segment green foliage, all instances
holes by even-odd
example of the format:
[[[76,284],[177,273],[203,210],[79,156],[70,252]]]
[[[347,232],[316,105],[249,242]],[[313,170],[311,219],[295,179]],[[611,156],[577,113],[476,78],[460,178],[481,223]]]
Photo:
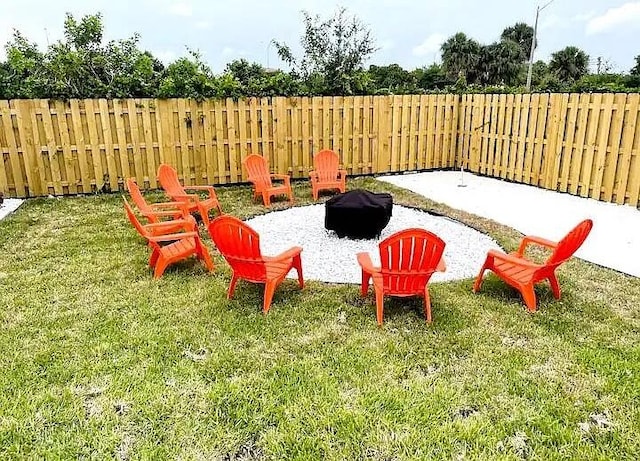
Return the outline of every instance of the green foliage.
[[[301,38],[303,53],[301,57],[296,58],[287,44],[275,43],[279,56],[294,69],[295,74],[300,75],[307,88],[312,89],[314,94],[341,95],[359,94],[364,90],[366,82],[362,79],[362,65],[376,50],[371,32],[356,16],[349,17],[345,8],[339,8],[331,18],[323,20],[319,15],[313,16],[303,10],[305,30]]]
[[[465,34],[460,32],[451,37],[442,44],[441,48],[443,67],[448,77],[452,79],[456,79],[462,75],[468,81],[475,81],[478,64],[481,59],[481,47],[479,43],[472,39],[468,38]]]
[[[550,71],[554,73],[562,82],[573,82],[577,80],[588,73],[589,56],[585,52],[574,46],[569,46],[552,54],[552,57],[549,66]]]
[[[217,91],[215,79],[211,71],[200,59],[198,53],[191,53],[191,58],[185,57],[179,59],[167,67],[159,87],[157,97],[164,98],[183,97],[199,99],[214,97]]]
[[[17,30],[14,34],[13,40],[6,45],[7,61],[2,64],[0,98],[93,98],[100,97],[117,98],[147,96],[157,87],[162,67],[149,53],[142,52],[138,47],[139,36],[135,35],[128,39],[103,43],[103,26],[100,14],[86,16],[78,21],[68,13],[64,25],[64,39],[52,44],[46,53],[41,53],[35,44],[29,42]]]
[[[412,73],[404,69],[399,64],[393,64],[386,66],[382,66],[370,65],[368,72],[374,87],[378,93],[408,93],[415,92],[417,88],[417,83],[416,76]]]
[[[531,48],[533,40],[534,31],[532,27],[525,23],[516,23],[515,25],[505,28],[501,35],[501,41],[510,41],[516,43],[520,49],[520,59],[522,63],[528,60],[531,52]]]
[[[442,66],[438,64],[429,65],[431,66],[415,69],[412,73],[416,81],[417,86],[422,90],[441,90],[450,85],[454,84],[456,82],[447,76]]]
[[[0,97],[5,99],[20,98],[42,98],[46,93],[44,66],[44,55],[38,51],[36,44],[30,42],[18,31],[14,31],[13,40],[7,43],[5,47],[8,60],[0,65]]]
[[[479,83],[487,85],[516,85],[522,72],[522,64],[520,60],[522,50],[518,44],[510,40],[504,40],[481,48],[480,59],[477,65],[476,75]]]
[[[630,70],[630,74],[633,75],[640,75],[640,55],[639,55],[635,57],[635,61],[636,63],[634,67]]]
[[[138,34],[126,39],[104,42],[104,25],[100,14],[88,15],[78,19],[67,13],[64,23],[64,38],[52,44],[44,52],[17,30],[6,45],[6,60],[0,63],[0,99],[32,98],[129,98],[134,97],[189,98],[193,99],[292,96],[487,92],[522,92],[527,70],[526,63],[533,38],[533,29],[522,22],[503,29],[500,41],[485,46],[459,32],[442,44],[442,63],[409,70],[397,64],[362,66],[376,49],[371,32],[356,16],[349,16],[344,8],[340,8],[327,20],[303,11],[305,29],[301,39],[303,53],[297,58],[286,44],[275,43],[280,57],[292,67],[291,71],[265,69],[261,64],[240,59],[229,62],[222,73],[216,75],[195,50],[165,66],[149,52],[140,49]],[[640,54],[629,74],[610,74],[607,61],[600,61],[598,75],[588,75],[588,55],[578,48],[568,47],[554,54],[550,64],[538,60],[532,67],[532,90],[539,92],[628,92],[640,89]]]

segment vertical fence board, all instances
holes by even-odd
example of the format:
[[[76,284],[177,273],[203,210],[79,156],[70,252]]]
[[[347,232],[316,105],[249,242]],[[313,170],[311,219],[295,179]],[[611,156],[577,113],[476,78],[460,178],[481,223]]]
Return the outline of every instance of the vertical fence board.
[[[527,122],[526,117],[521,117],[522,113],[522,106],[523,94],[518,94],[513,96],[512,105],[513,103],[512,115],[513,118],[510,126],[510,140],[508,141],[509,147],[508,159],[506,163],[506,178],[509,180],[513,180],[515,175],[515,167],[520,143],[524,143],[524,136],[522,128],[525,127]]]
[[[626,94],[616,94],[614,98],[614,107],[615,109],[609,132],[609,139],[608,146],[604,161],[602,185],[603,190],[602,197],[603,201],[611,202],[613,196],[615,184],[614,184],[619,162],[620,146],[622,135],[623,124],[626,108]]]
[[[582,163],[583,156],[585,148],[585,139],[587,132],[587,128],[590,110],[590,94],[580,94],[578,100],[578,105],[580,117],[576,116],[576,120],[580,120],[574,140],[573,153],[571,159],[571,163],[569,167],[569,179],[566,191],[572,194],[577,194],[580,186]]]
[[[560,156],[559,187],[558,188],[559,191],[566,192],[569,179],[570,167],[574,157],[574,142],[576,131],[576,125],[577,115],[579,108],[579,99],[577,94],[570,94],[568,102],[568,107],[569,113],[566,126],[566,131],[561,142],[563,143],[563,147]]]
[[[5,173],[5,177],[4,181],[6,184],[5,188],[7,188],[11,182],[16,196],[25,196],[25,187],[21,170],[21,164],[18,151],[18,147],[15,135],[12,116],[9,101],[4,100],[0,100],[0,116],[2,119],[2,124],[8,149],[9,161],[11,168],[11,175]],[[4,159],[4,155],[0,149],[0,155]]]
[[[637,93],[628,95],[627,104],[628,110],[624,119],[622,133],[621,149],[618,166],[617,184],[615,189],[616,201],[617,204],[624,204],[626,195],[631,192],[628,188],[628,181],[631,177],[630,170],[635,129],[638,122],[638,115],[640,94]],[[631,204],[636,206],[637,202]],[[636,170],[636,174],[639,174]]]

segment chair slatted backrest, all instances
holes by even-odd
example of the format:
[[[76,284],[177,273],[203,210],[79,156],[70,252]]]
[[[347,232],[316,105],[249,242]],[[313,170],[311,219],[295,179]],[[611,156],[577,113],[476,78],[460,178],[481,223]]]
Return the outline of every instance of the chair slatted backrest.
[[[257,191],[261,191],[272,187],[272,182],[266,159],[258,154],[250,154],[243,162],[248,174],[248,180],[254,183]]]
[[[148,204],[144,198],[134,178],[126,178],[126,186],[132,200],[135,205],[142,214],[146,216],[151,214],[153,210]]]
[[[394,234],[382,241],[379,245],[381,268],[385,290],[397,294],[407,294],[418,293],[423,290],[429,279],[436,270],[444,252],[445,242],[434,234],[423,229],[412,228],[404,230]]]
[[[160,164],[158,171],[158,178],[160,183],[162,187],[165,191],[170,197],[174,197],[186,194],[184,189],[180,183],[176,170],[170,166],[166,164]]]
[[[213,220],[209,226],[209,233],[217,248],[232,268],[236,275],[242,278],[255,281],[266,281],[266,266],[260,250],[260,238],[257,232],[236,217],[224,215]]]
[[[551,266],[557,266],[572,257],[575,252],[577,251],[587,238],[593,226],[593,221],[590,219],[586,219],[581,222],[569,232],[567,234],[558,244],[552,255],[547,259],[546,265]]]
[[[125,197],[123,197],[125,211],[129,220],[134,227],[141,236],[145,238],[149,237],[150,234],[145,229],[134,212],[131,206]]]
[[[340,162],[339,157],[333,150],[322,150],[315,155],[313,160],[314,166],[314,170],[317,172],[320,182],[331,182],[336,181],[338,177],[339,163]]]

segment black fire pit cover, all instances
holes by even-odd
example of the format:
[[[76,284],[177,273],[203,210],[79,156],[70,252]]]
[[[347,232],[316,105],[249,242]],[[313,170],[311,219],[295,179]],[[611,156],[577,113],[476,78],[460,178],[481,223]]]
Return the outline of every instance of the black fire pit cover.
[[[385,193],[374,193],[364,190],[353,190],[333,197],[325,203],[325,228],[336,232],[339,237],[348,237],[356,239],[370,239],[378,237],[391,218],[393,204],[392,195]]]

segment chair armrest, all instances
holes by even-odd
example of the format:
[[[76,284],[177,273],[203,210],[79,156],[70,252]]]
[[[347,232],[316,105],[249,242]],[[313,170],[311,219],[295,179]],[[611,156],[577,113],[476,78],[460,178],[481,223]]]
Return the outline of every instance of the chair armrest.
[[[270,175],[272,179],[281,180],[283,180],[286,185],[290,185],[290,177],[289,175],[277,174],[272,174]]]
[[[186,186],[182,187],[186,190],[205,191],[209,192],[209,198],[217,198],[214,187],[212,186]]]
[[[188,238],[198,238],[198,232],[182,232],[184,233],[170,234],[159,236],[151,236],[147,239],[153,242],[156,243],[167,241],[173,241],[180,240]]]
[[[156,223],[152,223],[144,225],[143,227],[148,230],[152,230],[156,229],[161,230],[164,228],[169,228],[173,227],[174,228],[178,226],[187,226],[191,228],[194,224],[190,221],[185,219],[178,219],[174,220],[166,221]]]
[[[555,249],[559,243],[552,241],[548,240],[541,237],[533,236],[524,236],[516,253],[521,256],[523,255],[526,249],[529,244],[534,243],[539,245],[551,249]]]
[[[372,274],[380,272],[381,268],[374,266],[371,259],[369,254],[365,252],[356,254],[357,260],[363,271]]]
[[[184,206],[184,202],[177,201],[173,201],[171,202],[167,202],[149,203],[149,206],[152,208],[164,209],[165,208],[172,208],[176,209],[177,208],[182,209]]]
[[[338,170],[338,177],[342,179],[346,179],[347,174],[347,170],[341,169],[342,170]]]
[[[174,194],[176,195],[172,195],[172,198],[179,200],[183,200],[183,201],[188,203],[192,202],[196,204],[200,201],[200,197],[196,194]]]
[[[280,261],[293,258],[297,256],[302,252],[303,248],[298,246],[295,246],[275,256],[271,257],[264,257],[265,260],[270,261]]]
[[[147,214],[160,217],[166,216],[167,217],[172,217],[178,215],[182,215],[184,214],[182,210],[180,209],[176,209],[172,211],[169,210],[165,211],[160,211],[152,210],[145,213],[143,214]]]
[[[488,250],[488,258],[490,257],[506,262],[510,262],[517,265],[530,268],[539,268],[543,266],[530,261],[523,258],[515,254],[508,254],[495,250]]]

